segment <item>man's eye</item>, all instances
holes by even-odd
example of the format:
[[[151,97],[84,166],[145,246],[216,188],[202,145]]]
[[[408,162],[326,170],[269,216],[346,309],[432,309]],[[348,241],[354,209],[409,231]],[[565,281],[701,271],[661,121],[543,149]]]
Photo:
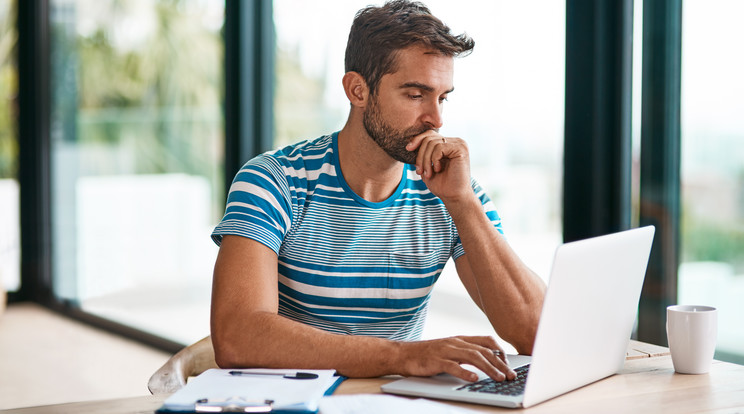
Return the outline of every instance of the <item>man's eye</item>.
[[[420,95],[417,95],[409,94],[409,98],[412,99],[420,99],[424,96]]]
[[[439,102],[442,103],[446,101],[448,101],[448,97],[444,96],[446,97],[441,97],[439,98]]]

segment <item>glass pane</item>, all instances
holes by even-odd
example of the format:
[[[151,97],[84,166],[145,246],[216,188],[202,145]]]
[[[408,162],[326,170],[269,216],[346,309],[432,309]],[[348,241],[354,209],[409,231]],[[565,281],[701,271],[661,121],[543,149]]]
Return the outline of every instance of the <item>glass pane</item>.
[[[712,305],[719,308],[719,326],[717,358],[744,363],[744,325],[740,322],[744,312],[744,276],[744,116],[744,77],[744,56],[741,52],[741,41],[744,37],[744,27],[739,23],[744,13],[744,3],[737,0],[684,1],[683,17],[682,70],[682,204],[681,265],[679,269],[678,303]]]
[[[477,43],[472,55],[457,60],[455,66],[455,92],[450,95],[446,106],[443,133],[464,138],[468,141],[471,152],[472,174],[488,192],[503,220],[507,237],[516,251],[534,271],[547,279],[555,248],[562,242],[561,209],[565,55],[565,2],[548,0],[519,2],[466,0],[455,2],[444,0],[428,0],[425,4],[456,33],[467,32]],[[349,104],[341,85],[344,67],[344,53],[349,29],[356,11],[371,2],[365,0],[325,2],[321,9],[313,2],[299,0],[275,0],[274,7],[277,38],[277,99],[275,104],[277,137],[276,146],[312,138],[341,129],[347,117]],[[486,319],[470,300],[450,264],[435,288],[425,337],[470,333],[489,334],[491,328]]]
[[[17,291],[20,286],[20,252],[19,211],[18,154],[16,97],[18,90],[16,14],[17,3],[13,0],[0,2],[0,313],[5,291]]]
[[[51,5],[51,36],[53,239],[54,291],[59,298],[79,305],[84,310],[186,344],[209,334],[209,307],[212,269],[217,250],[209,235],[223,212],[223,128],[222,95],[224,49],[221,34],[224,17],[224,3],[193,0],[170,1],[126,0],[52,0]]]

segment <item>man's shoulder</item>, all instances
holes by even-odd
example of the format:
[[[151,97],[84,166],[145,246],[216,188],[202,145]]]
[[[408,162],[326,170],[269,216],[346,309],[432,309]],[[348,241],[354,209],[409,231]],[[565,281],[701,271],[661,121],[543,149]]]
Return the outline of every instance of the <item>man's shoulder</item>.
[[[308,159],[316,159],[333,150],[333,134],[329,134],[310,140],[303,140],[265,153],[262,155],[278,159],[291,161],[299,159],[303,160]]]
[[[247,162],[245,167],[250,168],[276,169],[281,170],[301,170],[322,168],[323,164],[332,163],[333,141],[332,135],[325,135],[314,139],[302,141],[262,153]]]

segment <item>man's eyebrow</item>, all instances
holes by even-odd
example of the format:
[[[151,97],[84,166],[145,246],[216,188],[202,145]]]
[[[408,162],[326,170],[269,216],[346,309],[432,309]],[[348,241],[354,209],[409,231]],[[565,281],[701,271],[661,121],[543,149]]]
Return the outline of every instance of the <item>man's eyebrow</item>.
[[[433,87],[426,84],[421,83],[417,82],[405,82],[407,83],[403,83],[400,87],[401,89],[410,88],[415,88],[420,89],[427,92],[434,92],[434,88]],[[452,88],[444,92],[444,94],[448,94],[455,90],[453,86]]]

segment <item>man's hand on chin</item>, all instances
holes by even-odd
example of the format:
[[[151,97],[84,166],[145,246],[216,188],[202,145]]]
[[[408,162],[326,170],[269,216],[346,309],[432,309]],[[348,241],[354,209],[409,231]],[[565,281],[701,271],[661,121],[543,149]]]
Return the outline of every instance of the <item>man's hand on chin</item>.
[[[410,151],[418,150],[418,155],[415,163],[416,171],[423,179],[430,191],[442,199],[445,203],[472,196],[472,191],[470,177],[469,150],[467,144],[463,139],[454,137],[445,137],[432,129],[412,138],[405,148]]]

